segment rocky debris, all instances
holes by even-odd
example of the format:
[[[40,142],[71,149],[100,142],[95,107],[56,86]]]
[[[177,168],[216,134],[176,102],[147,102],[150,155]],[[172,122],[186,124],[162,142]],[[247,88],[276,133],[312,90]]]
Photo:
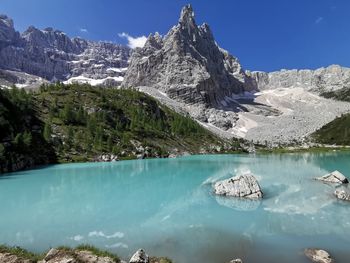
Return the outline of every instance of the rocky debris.
[[[100,155],[95,158],[95,162],[114,162],[119,160],[118,156],[113,154],[104,154]]]
[[[39,263],[116,263],[116,261],[110,257],[102,256],[95,255],[93,252],[85,250],[78,250],[62,249],[58,249],[52,248],[47,254],[43,260],[38,262]]]
[[[342,189],[336,189],[334,193],[335,196],[340,200],[346,201],[350,201],[350,192],[348,190]]]
[[[5,15],[0,15],[0,68],[29,74],[28,78],[35,75],[38,81],[42,79],[49,81],[87,82],[93,85],[120,85],[126,70],[131,52],[130,48],[112,43],[88,41],[80,38],[69,38],[64,32],[50,28],[46,28],[41,30],[31,26],[24,32],[20,34],[15,30],[13,21]],[[13,84],[20,84],[28,82],[22,79],[21,82],[10,82]]]
[[[131,258],[129,262],[130,263],[149,263],[149,257],[143,249],[140,249],[135,252],[135,253]]]
[[[348,179],[341,173],[340,172],[336,170],[337,171],[334,171],[321,177],[316,178],[314,179],[329,183],[347,184],[349,183]]]
[[[230,263],[242,263],[244,262],[240,259],[234,259],[230,261],[228,262]]]
[[[136,87],[143,86],[154,87],[165,93],[171,98],[190,104],[200,104],[213,107],[219,107],[228,106],[232,101],[227,99],[238,93],[242,92],[247,85],[244,86],[246,76],[237,59],[221,48],[217,45],[208,24],[197,26],[191,5],[187,5],[182,9],[179,21],[177,25],[171,28],[169,32],[163,37],[157,34],[149,36],[144,47],[134,51],[131,58],[130,65],[124,79],[122,86],[127,87]]]
[[[334,263],[335,261],[333,260],[328,252],[324,250],[312,248],[309,248],[304,250],[304,254],[313,262],[318,263]]]
[[[258,199],[263,197],[263,193],[256,178],[252,174],[248,173],[248,174],[239,175],[226,180],[215,183],[214,190],[215,194],[220,195],[226,196],[246,198],[253,199]]]
[[[13,255],[9,253],[0,253],[0,263],[33,263],[33,261],[27,259],[23,259],[14,255]]]

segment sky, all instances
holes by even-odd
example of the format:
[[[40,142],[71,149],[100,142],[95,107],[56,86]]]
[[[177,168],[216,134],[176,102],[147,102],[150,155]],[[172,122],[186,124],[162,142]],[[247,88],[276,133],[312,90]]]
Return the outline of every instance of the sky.
[[[209,23],[218,44],[238,58],[245,69],[254,70],[271,71],[283,69],[301,69],[308,68],[313,69],[334,64],[350,67],[350,0],[209,0],[78,0],[0,0],[0,13],[5,14],[14,19],[16,29],[22,33],[30,24],[40,28],[51,27],[62,30],[72,37],[78,36],[92,40],[110,41],[135,47],[143,44],[149,33],[158,32],[163,35],[167,33],[170,28],[177,23],[182,6],[191,3],[195,12],[197,24]]]

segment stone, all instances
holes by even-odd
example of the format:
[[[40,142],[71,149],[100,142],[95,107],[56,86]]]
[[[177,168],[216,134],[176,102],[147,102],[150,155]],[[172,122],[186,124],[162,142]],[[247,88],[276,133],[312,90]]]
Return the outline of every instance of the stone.
[[[80,261],[78,262],[89,263],[115,263],[115,262],[112,258],[108,257],[104,257],[98,256],[94,254],[90,251],[82,250],[78,250],[76,251],[75,252],[76,258]]]
[[[328,252],[324,250],[312,248],[309,248],[304,250],[304,254],[313,262],[318,263],[334,263],[335,261],[333,260]]]
[[[350,201],[350,192],[346,190],[342,189],[336,189],[334,193],[335,196],[340,200],[346,201]]]
[[[329,183],[347,184],[349,183],[348,179],[341,173],[340,172],[336,170],[337,171],[334,171],[321,177],[316,178],[316,180],[318,180]]]
[[[131,258],[129,262],[130,263],[149,263],[149,257],[143,249],[140,249],[135,252],[135,253]]]
[[[230,263],[242,263],[244,262],[240,259],[234,259],[230,261],[228,262]]]
[[[263,197],[263,193],[258,182],[253,174],[247,173],[248,174],[239,175],[222,181],[216,182],[214,186],[214,190],[215,194],[220,195],[226,196],[246,198],[253,199],[258,199]]]
[[[32,261],[27,259],[23,259],[9,253],[0,253],[0,263],[35,263]]]

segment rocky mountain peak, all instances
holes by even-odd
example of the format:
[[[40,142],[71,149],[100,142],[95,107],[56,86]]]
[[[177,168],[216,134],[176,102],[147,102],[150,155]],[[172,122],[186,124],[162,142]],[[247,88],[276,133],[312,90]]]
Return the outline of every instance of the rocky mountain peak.
[[[195,19],[194,21],[195,15],[192,6],[189,4],[182,8],[179,20],[179,23],[184,26],[188,26],[189,25],[194,26],[195,24]]]
[[[231,96],[244,90],[244,83],[245,77],[237,59],[218,47],[208,24],[197,26],[195,22],[194,12],[191,5],[186,5],[182,10],[180,16],[179,23],[170,29],[164,38],[157,36],[150,35],[145,46],[134,51],[131,60],[130,65],[124,80],[123,85],[128,87],[147,86],[156,88],[163,91],[171,98],[191,104],[201,104],[210,107],[222,107],[222,101]],[[242,77],[237,78],[238,74]]]
[[[14,26],[13,20],[7,16],[5,15],[0,15],[0,48],[4,47],[12,43],[18,39],[19,38],[19,34],[15,31]]]
[[[14,28],[14,25],[13,20],[6,15],[2,14],[0,14],[0,24],[6,25],[5,26],[10,28]]]

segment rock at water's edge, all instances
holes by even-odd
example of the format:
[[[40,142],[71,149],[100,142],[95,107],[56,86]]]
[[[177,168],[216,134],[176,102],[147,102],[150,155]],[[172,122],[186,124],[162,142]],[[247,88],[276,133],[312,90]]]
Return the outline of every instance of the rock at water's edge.
[[[320,181],[332,183],[345,184],[349,183],[348,179],[341,173],[340,172],[336,170],[337,171],[334,171],[321,177],[315,178],[316,180],[320,180]]]
[[[304,254],[313,262],[318,263],[333,263],[335,262],[327,251],[319,249],[310,248],[304,250]]]
[[[254,199],[263,198],[263,193],[256,178],[251,174],[245,174],[243,175],[235,176],[235,177],[215,183],[214,190],[215,194],[220,195],[236,197],[249,198]]]
[[[149,263],[149,257],[143,249],[140,249],[135,252],[135,253],[131,258],[129,262],[130,263]]]
[[[339,189],[335,190],[334,194],[338,199],[346,201],[350,201],[350,192],[343,189]]]

